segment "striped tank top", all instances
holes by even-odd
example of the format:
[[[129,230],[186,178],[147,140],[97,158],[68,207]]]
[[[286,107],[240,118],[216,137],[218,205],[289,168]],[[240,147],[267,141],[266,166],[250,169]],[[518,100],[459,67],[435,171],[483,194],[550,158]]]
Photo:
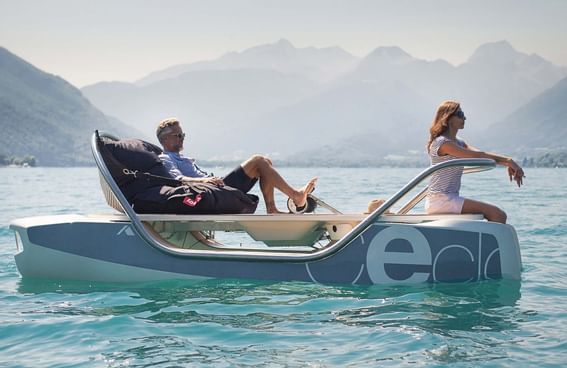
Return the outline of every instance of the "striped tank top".
[[[431,177],[428,192],[430,194],[459,194],[461,183],[461,179],[463,171],[463,167],[451,167],[435,172]],[[466,147],[465,142],[459,138],[455,141],[444,136],[439,136],[432,141],[429,151],[429,154],[431,165],[433,165],[450,160],[459,158],[455,156],[447,155],[439,156],[438,151],[441,145],[448,142],[455,143],[461,147]]]

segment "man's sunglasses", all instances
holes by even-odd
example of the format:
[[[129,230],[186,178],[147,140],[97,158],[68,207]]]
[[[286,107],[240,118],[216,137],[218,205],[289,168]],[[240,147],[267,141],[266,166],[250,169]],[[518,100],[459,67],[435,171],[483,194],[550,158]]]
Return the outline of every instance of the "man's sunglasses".
[[[465,119],[465,115],[463,111],[461,110],[459,110],[452,114],[452,115],[457,117],[461,119]]]
[[[185,133],[179,133],[175,134],[171,133],[173,134],[168,134],[168,136],[174,136],[180,139],[185,139],[186,135]]]

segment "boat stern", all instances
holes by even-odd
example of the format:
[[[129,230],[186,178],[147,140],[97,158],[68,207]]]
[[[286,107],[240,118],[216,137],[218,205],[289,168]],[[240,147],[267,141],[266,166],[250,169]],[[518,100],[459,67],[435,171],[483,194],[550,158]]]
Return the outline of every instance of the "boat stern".
[[[450,229],[454,231],[463,231],[468,233],[477,234],[478,245],[470,249],[472,256],[478,260],[478,279],[487,279],[491,278],[491,273],[490,269],[499,269],[500,278],[504,279],[519,280],[521,276],[522,264],[520,248],[518,237],[514,227],[508,224],[502,224],[483,220],[479,221],[470,221],[454,219],[444,219],[423,224],[423,227],[434,227],[438,229]],[[454,247],[459,243],[455,240],[455,244],[449,246]],[[474,251],[478,248],[478,253]]]

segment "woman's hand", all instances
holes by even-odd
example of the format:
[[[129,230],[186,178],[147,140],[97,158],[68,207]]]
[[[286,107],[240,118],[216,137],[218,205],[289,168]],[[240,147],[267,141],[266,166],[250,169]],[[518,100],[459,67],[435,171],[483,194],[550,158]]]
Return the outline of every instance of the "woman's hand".
[[[523,169],[516,163],[512,160],[510,160],[510,161],[507,168],[510,181],[515,180],[519,188],[523,183],[523,179],[525,176]]]

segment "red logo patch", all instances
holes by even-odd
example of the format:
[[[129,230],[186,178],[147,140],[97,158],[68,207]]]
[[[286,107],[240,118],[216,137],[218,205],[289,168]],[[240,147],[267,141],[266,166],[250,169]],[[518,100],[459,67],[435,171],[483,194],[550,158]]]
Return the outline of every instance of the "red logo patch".
[[[193,207],[197,205],[201,200],[202,198],[201,194],[198,194],[194,199],[188,196],[184,198],[183,203],[184,204],[188,206]]]

